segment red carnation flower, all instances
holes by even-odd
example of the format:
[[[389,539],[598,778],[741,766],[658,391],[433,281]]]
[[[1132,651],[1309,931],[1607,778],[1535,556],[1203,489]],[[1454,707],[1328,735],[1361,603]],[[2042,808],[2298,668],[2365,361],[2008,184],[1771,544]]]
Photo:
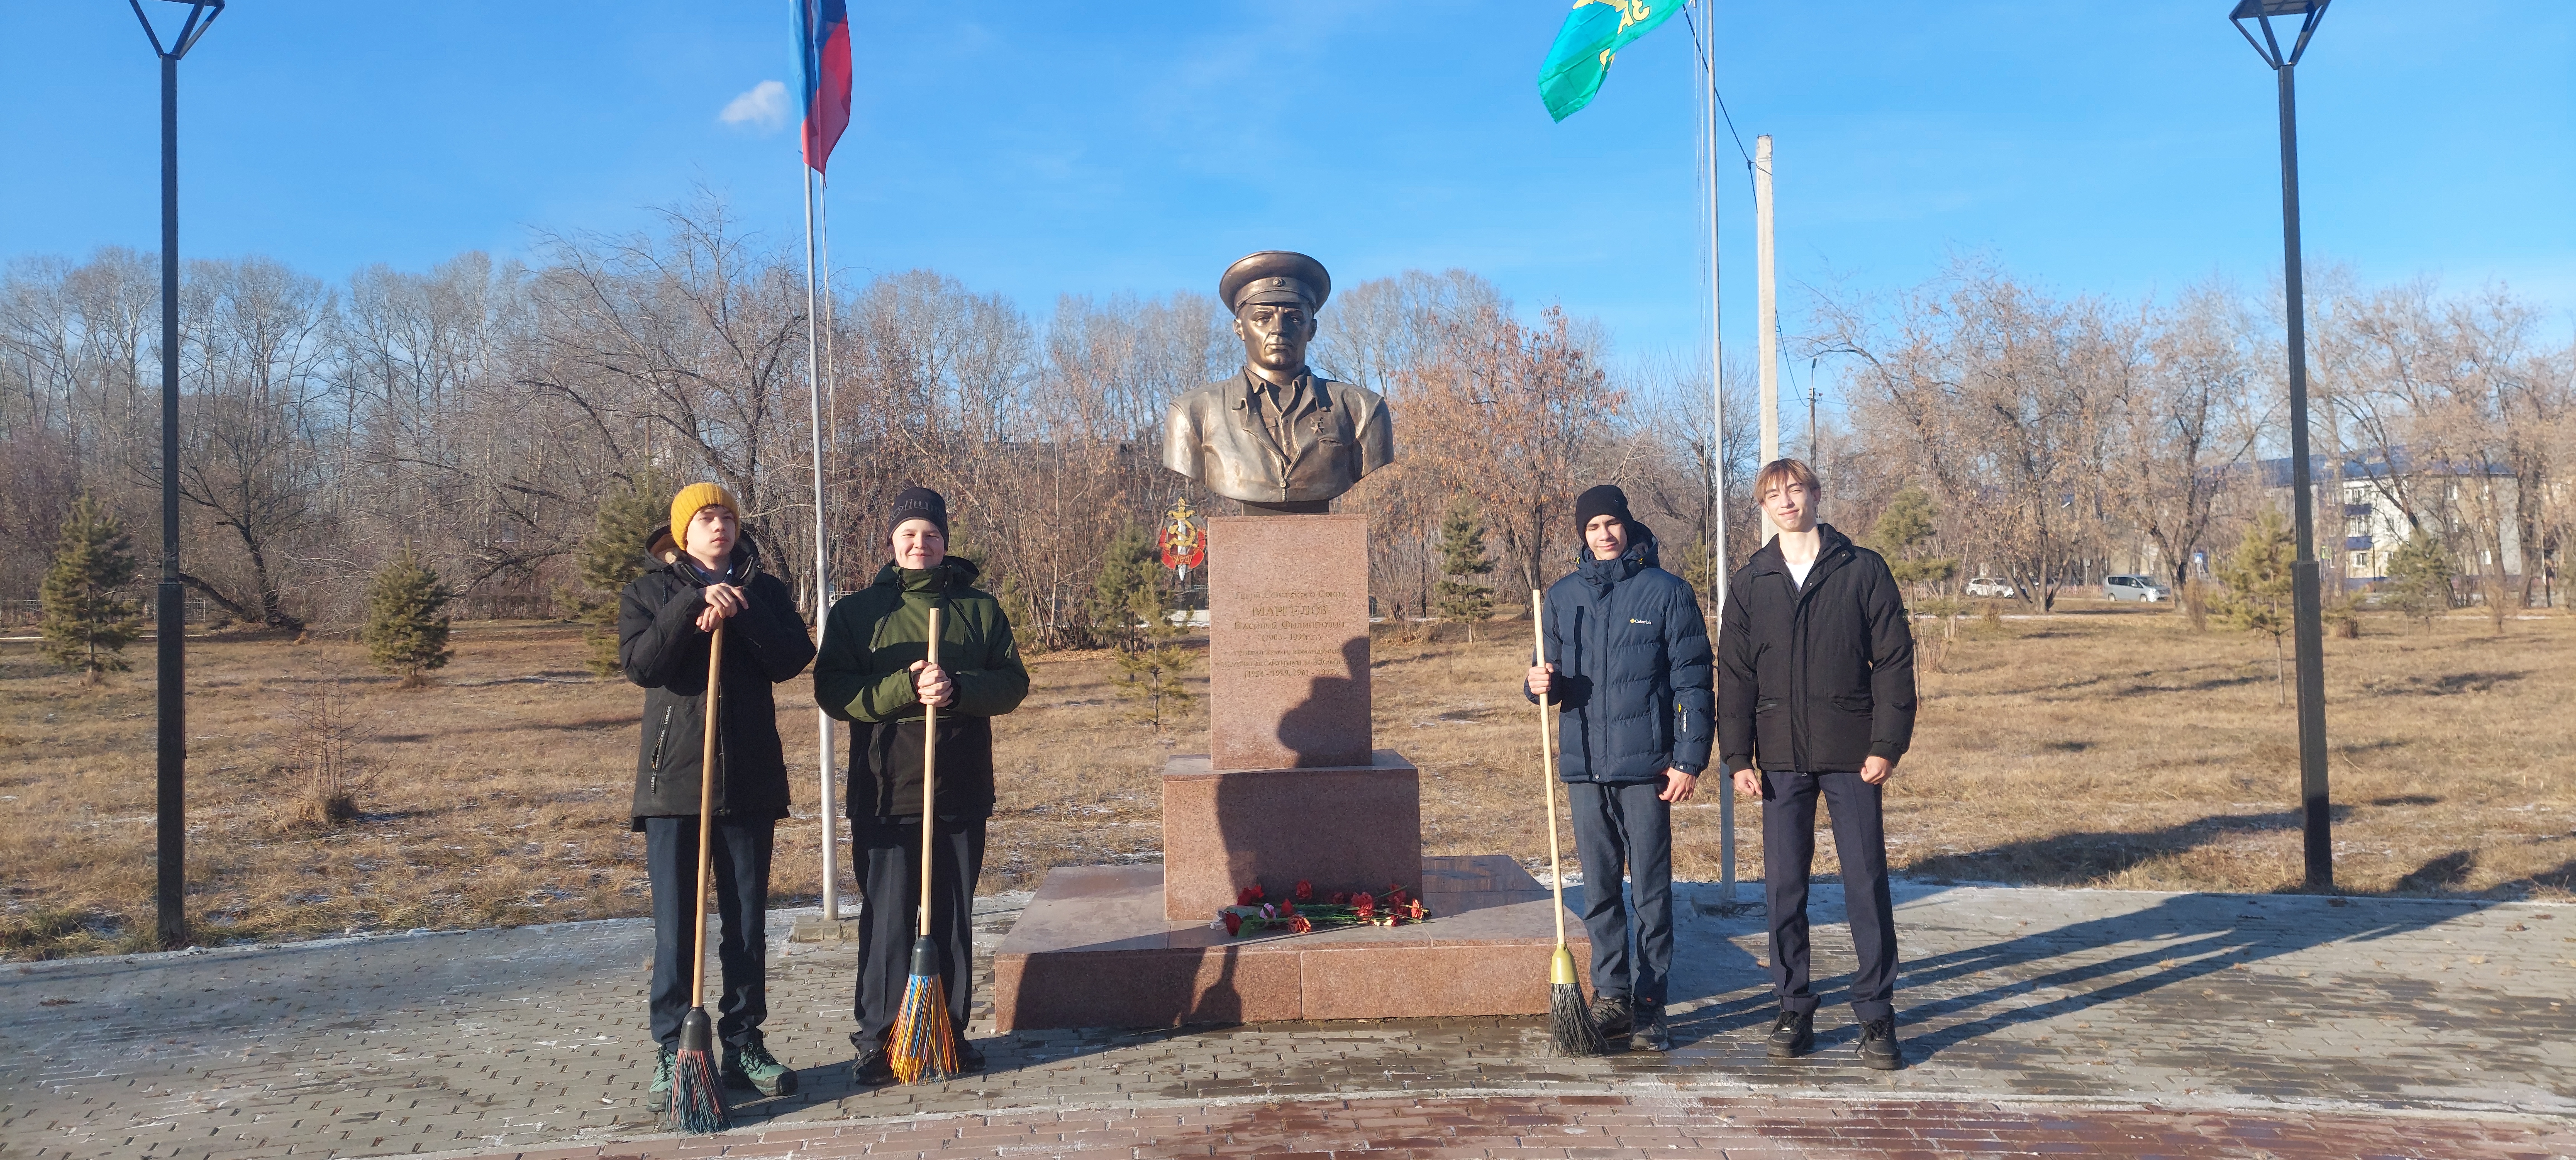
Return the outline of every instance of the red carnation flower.
[[[1261,886],[1256,884],[1242,887],[1238,894],[1237,905],[1244,906],[1258,905],[1264,901],[1265,895]]]
[[[1421,900],[1411,900],[1406,913],[1411,918],[1417,921],[1427,917],[1427,911]]]
[[[1349,892],[1336,892],[1329,896],[1328,902],[1333,905],[1350,905],[1351,896]]]
[[[1240,935],[1242,926],[1244,920],[1242,915],[1229,910],[1222,913],[1224,924],[1230,937],[1236,937]]]
[[[1294,886],[1292,891],[1293,901],[1302,903],[1313,902],[1314,892],[1310,881],[1300,879]]]
[[[1291,919],[1288,927],[1291,932],[1300,934],[1310,932],[1313,928],[1312,923],[1307,919],[1301,916],[1296,916]]]
[[[1351,895],[1349,904],[1357,917],[1366,918],[1372,916],[1376,909],[1376,900],[1369,894],[1362,892]]]

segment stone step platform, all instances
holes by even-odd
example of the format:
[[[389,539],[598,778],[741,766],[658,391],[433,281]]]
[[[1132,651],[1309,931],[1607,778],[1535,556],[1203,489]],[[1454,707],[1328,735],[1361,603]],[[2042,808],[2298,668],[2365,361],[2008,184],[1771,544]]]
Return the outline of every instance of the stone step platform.
[[[1207,919],[1164,918],[1164,871],[1160,865],[1067,867],[1051,870],[992,960],[996,1029],[1150,1027],[1251,1022],[1545,1014],[1550,1000],[1549,961],[1557,940],[1551,893],[1506,855],[1423,858],[1419,892],[1434,918],[1398,927],[1356,927],[1234,938]],[[1565,935],[1588,994],[1589,950],[1578,917],[1566,912]]]

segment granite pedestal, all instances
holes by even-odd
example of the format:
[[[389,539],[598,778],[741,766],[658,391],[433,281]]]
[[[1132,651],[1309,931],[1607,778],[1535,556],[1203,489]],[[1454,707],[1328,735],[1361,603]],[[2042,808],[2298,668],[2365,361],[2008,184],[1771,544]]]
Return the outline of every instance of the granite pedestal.
[[[1164,865],[1051,870],[995,957],[996,1005],[1001,1028],[1180,1025],[1184,1023],[1545,1013],[1557,922],[1550,895],[1507,857],[1423,858],[1418,771],[1401,754],[1374,748],[1371,718],[1366,518],[1346,515],[1216,517],[1208,525],[1210,754],[1170,758],[1164,776]],[[1421,896],[1434,916],[1428,923],[1231,938],[1214,919],[1249,884],[1280,894],[1302,879],[1322,893],[1402,887]]]
[[[1215,771],[1207,756],[1177,756],[1168,761],[1163,779],[1164,918],[1205,920],[1219,908],[1231,904],[1242,886],[1259,883],[1276,892],[1304,879],[1322,891],[1423,889],[1418,771],[1393,750],[1377,750],[1368,764],[1329,768]]]
[[[1215,771],[1366,767],[1372,756],[1366,517],[1353,515],[1218,517],[1208,521],[1210,761]]]
[[[1298,935],[1229,936],[1209,919],[1165,919],[1161,866],[1068,867],[1051,871],[993,958],[996,1029],[1173,1026],[1198,1023],[1545,1014],[1550,998],[1548,975],[1556,928],[1551,893],[1503,855],[1421,859],[1422,896],[1434,919],[1406,926],[1337,928]],[[1569,911],[1565,916],[1569,944],[1588,991],[1589,949],[1578,917]]]

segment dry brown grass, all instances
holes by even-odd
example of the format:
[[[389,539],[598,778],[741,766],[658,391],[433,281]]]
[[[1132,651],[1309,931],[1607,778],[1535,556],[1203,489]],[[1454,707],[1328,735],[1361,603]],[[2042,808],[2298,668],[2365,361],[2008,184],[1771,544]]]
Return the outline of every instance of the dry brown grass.
[[[460,625],[455,663],[418,691],[371,672],[356,644],[238,637],[191,641],[190,916],[209,943],[389,929],[510,924],[643,914],[642,842],[626,822],[640,693],[583,672],[578,628],[549,624]],[[2221,631],[2193,634],[2180,614],[2076,605],[2052,619],[1967,621],[1929,690],[1916,746],[1888,798],[1891,856],[1917,877],[2162,889],[2279,890],[2300,880],[2293,715],[2275,702],[2269,640]],[[2372,615],[2361,639],[2327,641],[2340,885],[2354,891],[2566,896],[2576,873],[2576,797],[2562,759],[2576,749],[2576,617],[2517,621],[2498,639],[2483,617],[2455,616],[2424,632]],[[152,923],[152,703],[148,669],[93,688],[44,664],[27,644],[0,644],[0,952],[16,958],[139,948]],[[1159,766],[1170,751],[1204,751],[1205,711],[1194,705],[1160,739],[1126,718],[1105,654],[1039,657],[1030,701],[997,732],[1001,796],[985,889],[1027,888],[1050,866],[1159,858]],[[1423,766],[1426,852],[1543,858],[1534,713],[1511,684],[1527,650],[1507,623],[1468,646],[1457,631],[1383,634],[1376,648],[1377,739]],[[339,690],[354,746],[354,818],[314,817],[310,707],[317,687]],[[813,776],[794,778],[799,817],[781,826],[772,895],[788,906],[819,894]],[[1677,872],[1715,878],[1718,808],[1707,796],[1678,814]],[[811,771],[815,733],[806,681],[778,688],[790,768]],[[1742,875],[1759,876],[1759,830],[1752,808],[1740,810]]]
[[[1922,673],[1926,698],[1913,748],[1886,799],[1891,863],[1921,878],[2140,889],[2258,891],[2297,889],[2302,878],[2295,717],[2277,698],[2269,638],[2222,631],[2194,633],[2181,613],[2064,600],[2053,618],[1962,620],[1940,672]],[[2564,759],[2576,750],[2576,617],[2519,620],[2499,639],[2484,618],[2463,613],[2421,631],[2392,617],[2364,616],[2361,638],[2327,640],[2328,715],[2339,887],[2354,892],[2567,897],[2576,881],[2576,786]],[[1546,853],[1541,817],[1524,805],[1537,795],[1535,712],[1512,686],[1528,652],[1511,631],[1456,644],[1446,629],[1439,644],[1382,636],[1377,649],[1377,744],[1402,749],[1424,768],[1427,853],[1509,852],[1532,865]],[[1676,874],[1706,881],[1720,875],[1718,784],[1704,780],[1701,799],[1676,811]],[[1738,808],[1740,876],[1761,876],[1758,805]],[[1834,871],[1830,842],[1819,842],[1818,872]]]
[[[627,824],[642,693],[621,681],[588,675],[578,627],[538,623],[458,625],[455,660],[423,688],[407,689],[370,668],[359,644],[226,635],[190,642],[189,916],[202,941],[264,940],[374,930],[521,924],[643,914],[649,906],[640,837]],[[148,666],[95,688],[46,664],[29,644],[0,644],[0,922],[0,955],[19,957],[149,949],[153,880],[153,698]],[[985,888],[1026,887],[1053,864],[1159,858],[1159,769],[1168,747],[1123,718],[1104,653],[1039,658],[1036,691],[1000,734],[997,762],[1007,789]],[[779,829],[772,894],[779,905],[809,904],[820,895],[811,683],[802,677],[776,689],[797,815]],[[314,767],[333,739],[358,738],[338,779],[352,800],[335,804]],[[1204,737],[1205,713],[1195,705],[1164,738]],[[340,730],[319,737],[315,719],[326,696]]]

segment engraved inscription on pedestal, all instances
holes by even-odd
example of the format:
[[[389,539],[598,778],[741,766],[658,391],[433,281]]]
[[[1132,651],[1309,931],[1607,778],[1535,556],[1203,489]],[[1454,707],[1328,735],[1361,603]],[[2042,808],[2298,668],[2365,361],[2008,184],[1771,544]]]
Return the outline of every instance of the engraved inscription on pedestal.
[[[1371,760],[1366,517],[1351,515],[1217,517],[1208,521],[1211,753],[1216,770],[1366,766]]]

